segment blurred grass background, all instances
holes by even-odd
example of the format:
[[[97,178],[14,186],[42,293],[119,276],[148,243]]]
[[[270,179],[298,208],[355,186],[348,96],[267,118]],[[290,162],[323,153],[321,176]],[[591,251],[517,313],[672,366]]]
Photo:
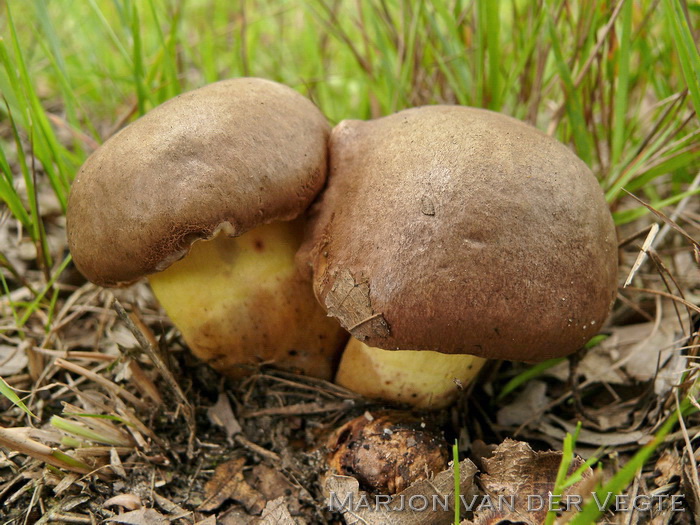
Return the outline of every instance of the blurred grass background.
[[[3,118],[11,114],[25,144],[30,142],[63,205],[72,174],[92,147],[124,123],[178,93],[220,79],[238,76],[260,76],[286,83],[310,96],[334,123],[344,118],[371,118],[421,104],[454,103],[490,108],[528,121],[570,143],[600,177],[614,202],[622,184],[634,191],[656,177],[672,173],[679,183],[693,176],[698,166],[697,118],[691,115],[700,103],[700,66],[696,44],[700,8],[678,0],[600,1],[439,0],[431,3],[376,0],[351,2],[335,0],[232,2],[212,0],[146,1],[129,0],[70,2],[38,0],[6,2],[0,26],[2,31],[0,86],[4,99]]]

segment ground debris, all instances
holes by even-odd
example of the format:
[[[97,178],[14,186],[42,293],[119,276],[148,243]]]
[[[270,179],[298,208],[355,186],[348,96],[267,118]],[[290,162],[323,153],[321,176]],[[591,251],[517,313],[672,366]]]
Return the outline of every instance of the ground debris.
[[[104,507],[117,506],[122,507],[130,511],[136,510],[142,508],[142,503],[140,498],[134,494],[125,493],[123,494],[119,494],[110,498],[104,502]]]
[[[205,502],[199,506],[198,511],[209,512],[216,510],[225,502],[230,499],[242,503],[250,514],[260,515],[265,505],[265,499],[262,494],[250,486],[245,479],[243,471],[246,461],[242,456],[221,464],[216,468],[213,478],[205,484]]]
[[[136,510],[123,513],[111,518],[109,518],[105,521],[128,525],[170,525],[170,520],[158,512],[153,509],[146,508]]]
[[[485,472],[479,476],[484,495],[477,506],[472,524],[477,525],[492,525],[508,521],[533,525],[537,525],[544,522],[562,458],[562,453],[557,451],[536,452],[526,443],[507,439],[496,448],[492,456],[483,460]],[[575,500],[580,506],[584,498],[581,489],[586,480],[593,477],[592,471],[588,468],[582,472],[582,480],[562,491],[562,507]],[[567,473],[571,474],[584,464],[583,459],[574,456]]]
[[[252,522],[256,525],[304,525],[306,522],[300,519],[295,519],[290,513],[285,503],[285,498],[281,496],[274,500],[268,501],[263,511],[261,519]]]
[[[373,496],[360,490],[359,482],[354,478],[332,474],[326,477],[323,487],[326,505],[329,509],[341,512],[347,525],[449,525],[454,517],[454,471],[451,467],[437,474],[433,479],[420,480],[394,496],[380,495]],[[474,497],[476,489],[473,479],[477,469],[470,460],[466,459],[459,463],[460,479],[460,494],[469,498]]]

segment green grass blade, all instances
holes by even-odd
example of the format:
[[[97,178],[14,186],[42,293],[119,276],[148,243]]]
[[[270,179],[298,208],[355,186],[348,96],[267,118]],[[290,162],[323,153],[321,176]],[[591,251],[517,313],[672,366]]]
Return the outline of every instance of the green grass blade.
[[[139,115],[144,115],[147,110],[147,104],[149,100],[148,90],[145,83],[145,72],[143,60],[140,19],[138,9],[138,2],[133,2],[131,12],[131,26],[130,26],[133,44],[133,74],[134,84],[136,88],[138,108]]]
[[[550,368],[566,360],[565,356],[544,361],[536,364],[514,377],[506,384],[498,395],[496,400],[500,400],[515,390],[522,385],[535,378],[541,375]],[[585,348],[590,349],[596,346],[609,337],[605,334],[598,334],[585,344]]]
[[[619,40],[620,41],[619,54],[617,61],[618,70],[614,100],[611,156],[610,165],[616,165],[621,156],[625,138],[625,129],[628,121],[627,115],[630,81],[630,57],[632,44],[631,40],[633,4],[632,0],[625,0],[621,15],[622,21],[622,29]]]
[[[568,473],[571,463],[574,458],[574,444],[577,438],[581,428],[581,423],[579,420],[573,435],[567,432],[563,442],[562,458],[558,470],[554,485],[551,494],[551,498],[550,509],[547,513],[545,521],[545,525],[552,525],[557,517],[558,503],[563,492]]]
[[[129,441],[120,439],[115,436],[109,436],[84,426],[54,415],[50,421],[51,425],[65,432],[86,440],[97,443],[101,443],[114,446],[129,446],[133,443]]]
[[[454,496],[454,525],[460,525],[460,501],[461,471],[459,461],[459,454],[458,441],[456,440],[452,447],[453,459]]]
[[[44,109],[36,93],[33,82],[30,77],[16,30],[9,4],[6,4],[7,22],[11,37],[10,41],[12,46],[15,60],[15,66],[18,73],[21,88],[28,110],[28,121],[24,123],[28,127],[33,128],[37,131],[33,136],[35,141],[33,152],[40,160],[64,212],[73,171],[69,168],[64,159],[65,149],[59,143],[49,122]]]
[[[690,404],[685,400],[681,409],[676,410],[661,427],[650,442],[643,446],[610,480],[595,492],[596,497],[587,503],[580,512],[570,521],[570,525],[587,525],[596,521],[605,512],[605,501],[609,506],[615,499],[606,497],[611,494],[622,494],[627,487],[654,452],[662,443],[667,434],[671,431]]]
[[[52,450],[51,456],[68,467],[73,469],[82,470],[89,472],[93,469],[90,466],[83,462],[59,450]]]
[[[593,147],[591,137],[587,129],[580,92],[575,87],[572,75],[561,48],[559,35],[557,34],[556,25],[551,12],[549,12],[547,23],[548,32],[559,76],[563,84],[566,98],[565,107],[571,125],[573,137],[578,156],[590,166],[592,162],[592,155]],[[550,10],[554,5],[549,1]]]
[[[486,38],[488,54],[488,78],[486,82],[488,99],[488,108],[495,110],[501,109],[501,76],[500,72],[501,62],[500,39],[500,8],[503,2],[490,0],[484,0],[482,6],[486,21]]]
[[[644,206],[640,206],[634,208],[613,212],[613,219],[618,226],[632,222],[646,215],[650,210]],[[688,197],[700,194],[700,188],[679,193],[665,199],[650,202],[650,204],[654,209],[661,210],[666,207],[675,204]]]
[[[30,231],[32,230],[32,221],[26,210],[23,202],[14,185],[14,175],[5,155],[3,148],[0,146],[0,170],[2,173],[2,177],[0,177],[0,199],[6,203],[13,216],[21,222],[24,228]]]
[[[17,323],[18,327],[23,327],[39,306],[41,302],[49,291],[53,289],[54,284],[71,261],[71,257],[69,254],[53,273],[51,278],[44,288],[28,306],[24,314]]]
[[[682,6],[680,0],[664,0],[664,9],[668,19],[684,77],[695,109],[696,116],[700,114],[700,56]]]
[[[28,415],[34,418],[38,419],[38,417],[30,411],[23,401],[19,397],[15,392],[6,382],[1,376],[0,378],[0,394],[1,394],[22,410]]]
[[[97,5],[96,0],[88,0],[88,4],[91,8],[114,47],[118,52],[126,63],[131,64],[132,60],[129,53],[120,40],[114,29],[114,24],[110,22],[98,5]]]
[[[551,359],[538,363],[511,379],[503,388],[496,398],[497,401],[502,399],[522,385],[543,374],[547,370],[566,360],[566,357],[560,357]]]

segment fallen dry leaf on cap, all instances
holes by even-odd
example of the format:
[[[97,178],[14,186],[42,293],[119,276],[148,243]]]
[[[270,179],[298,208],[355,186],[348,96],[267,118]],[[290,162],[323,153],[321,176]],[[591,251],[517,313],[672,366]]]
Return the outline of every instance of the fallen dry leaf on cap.
[[[527,443],[515,441],[508,438],[494,450],[493,457],[483,459],[485,473],[480,475],[481,485],[487,495],[473,500],[474,525],[494,525],[506,520],[532,525],[538,525],[544,521],[549,506],[549,496],[553,489],[563,454],[558,451],[534,452]],[[580,498],[579,506],[583,506],[583,496],[577,491],[585,481],[593,476],[591,468],[583,472],[583,480],[569,487],[563,492],[560,506],[563,507],[568,495],[570,503]],[[571,462],[568,474],[572,473],[585,462],[576,455]],[[507,505],[503,502],[512,503],[512,509]]]
[[[216,467],[214,475],[205,485],[205,500],[197,510],[207,512],[213,511],[220,507],[224,502],[230,499],[241,503],[249,513],[257,515],[261,513],[265,505],[265,498],[256,490],[251,487],[246,481],[243,474],[243,468],[245,464],[245,458],[239,457],[228,461]]]
[[[141,509],[124,513],[106,520],[106,521],[111,522],[129,525],[167,525],[171,522],[167,518],[153,509]]]
[[[374,496],[359,490],[359,483],[355,478],[331,474],[327,477],[323,486],[327,508],[341,512],[347,525],[450,525],[454,520],[454,473],[451,467],[437,474],[433,479],[418,481],[403,491],[393,496],[380,495]],[[475,495],[477,490],[473,482],[477,468],[470,460],[466,459],[459,463],[460,473],[460,494],[469,499]],[[443,506],[446,499],[448,504],[446,511]]]

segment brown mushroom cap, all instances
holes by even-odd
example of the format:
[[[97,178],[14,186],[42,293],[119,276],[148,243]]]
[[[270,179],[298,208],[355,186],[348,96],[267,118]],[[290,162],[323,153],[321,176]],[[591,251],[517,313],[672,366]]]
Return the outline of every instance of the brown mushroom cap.
[[[306,209],[325,181],[327,162],[327,141],[330,127],[321,112],[307,99],[292,89],[274,82],[253,78],[240,78],[215,83],[183,94],[157,107],[113,136],[86,161],[75,178],[68,203],[67,224],[69,246],[77,267],[91,282],[108,286],[128,284],[148,274],[160,271],[185,255],[194,240],[211,238],[222,228],[231,236],[237,236],[261,224],[294,218]]]
[[[574,352],[601,328],[616,293],[616,231],[602,192],[593,174],[567,147],[523,122],[490,111],[454,106],[432,106],[407,110],[369,122],[343,121],[331,132],[331,173],[300,256],[313,266],[315,292],[321,303],[353,336],[370,346],[384,349],[431,350],[533,362]]]

